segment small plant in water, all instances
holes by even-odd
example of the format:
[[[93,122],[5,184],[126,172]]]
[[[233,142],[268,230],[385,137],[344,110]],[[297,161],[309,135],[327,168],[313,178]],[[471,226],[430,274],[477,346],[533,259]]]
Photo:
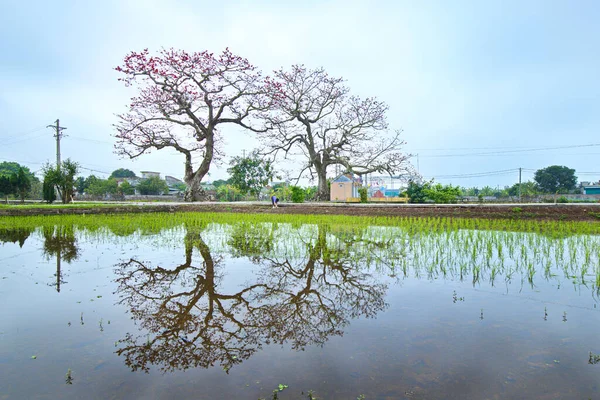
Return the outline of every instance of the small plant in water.
[[[456,303],[458,301],[464,301],[464,297],[458,297],[457,293],[455,292],[457,291],[453,291],[453,303]]]
[[[69,368],[65,376],[65,380],[66,384],[72,384],[73,382],[72,374],[72,370]]]
[[[600,356],[599,354],[595,354],[591,352],[589,354],[589,359],[588,363],[591,364],[596,364],[600,363]]]

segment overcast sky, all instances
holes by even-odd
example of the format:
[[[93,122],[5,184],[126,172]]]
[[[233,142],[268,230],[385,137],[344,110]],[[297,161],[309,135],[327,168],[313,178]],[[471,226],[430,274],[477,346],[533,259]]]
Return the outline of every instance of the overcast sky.
[[[15,161],[38,171],[45,162],[56,160],[53,130],[44,127],[58,119],[67,129],[61,144],[62,159],[69,157],[83,166],[82,175],[106,176],[115,169],[150,170],[182,178],[184,159],[172,150],[161,150],[133,161],[119,158],[113,151],[115,114],[124,112],[134,89],[122,86],[114,69],[129,51],[173,47],[191,52],[206,50],[219,53],[227,46],[265,72],[298,63],[326,69],[330,75],[344,77],[354,94],[375,97],[388,103],[390,128],[403,130],[408,153],[419,154],[412,161],[425,178],[465,186],[508,186],[518,181],[518,167],[524,168],[522,180],[532,179],[534,170],[556,164],[576,169],[579,180],[600,181],[600,2],[595,0],[553,0],[325,1],[225,1],[178,0],[26,1],[0,0],[0,161]],[[232,127],[225,130],[227,156],[235,156],[257,145],[250,135]],[[211,168],[209,180],[227,178],[226,165]]]

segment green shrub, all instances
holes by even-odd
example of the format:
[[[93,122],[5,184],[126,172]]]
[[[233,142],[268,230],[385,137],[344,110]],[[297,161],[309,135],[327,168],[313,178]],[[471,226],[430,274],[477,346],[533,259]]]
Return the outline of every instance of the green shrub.
[[[56,195],[55,191],[54,186],[50,181],[49,179],[45,178],[43,184],[43,200],[47,202],[47,203],[51,203],[55,201],[56,199]]]
[[[305,199],[306,194],[304,189],[300,187],[296,186],[292,186],[290,187],[291,191],[291,196],[292,202],[297,203],[303,203]]]
[[[362,187],[358,189],[358,190],[360,198],[360,202],[363,203],[367,203],[368,201],[368,192],[367,188],[363,187]]]
[[[567,203],[570,201],[564,196],[559,197],[556,201],[558,203]]]

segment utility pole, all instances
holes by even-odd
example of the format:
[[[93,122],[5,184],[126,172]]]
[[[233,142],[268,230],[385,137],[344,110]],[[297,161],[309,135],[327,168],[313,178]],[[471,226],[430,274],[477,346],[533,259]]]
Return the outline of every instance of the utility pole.
[[[521,203],[522,192],[521,191],[521,181],[522,169],[520,166],[519,171],[519,184],[518,189],[519,203]]]
[[[55,129],[56,145],[56,156],[57,168],[60,168],[61,159],[60,154],[60,140],[62,136],[62,131],[68,128],[64,127],[60,127],[59,119],[55,120],[55,125],[49,125],[46,127],[50,127]]]

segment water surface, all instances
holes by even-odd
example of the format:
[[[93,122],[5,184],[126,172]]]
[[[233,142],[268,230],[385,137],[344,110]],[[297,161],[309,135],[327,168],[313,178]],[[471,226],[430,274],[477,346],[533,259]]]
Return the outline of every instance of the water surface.
[[[182,225],[153,234],[114,234],[108,229],[93,230],[64,226],[0,231],[0,264],[0,399],[112,398],[167,399],[270,399],[280,383],[289,386],[277,394],[280,399],[306,399],[310,390],[320,399],[355,399],[363,393],[366,399],[505,399],[509,398],[574,399],[600,398],[600,367],[593,356],[600,352],[597,286],[600,250],[600,238],[593,235],[553,236],[535,233],[456,229],[436,232],[412,231],[398,227],[260,223],[212,224],[197,226]]]

